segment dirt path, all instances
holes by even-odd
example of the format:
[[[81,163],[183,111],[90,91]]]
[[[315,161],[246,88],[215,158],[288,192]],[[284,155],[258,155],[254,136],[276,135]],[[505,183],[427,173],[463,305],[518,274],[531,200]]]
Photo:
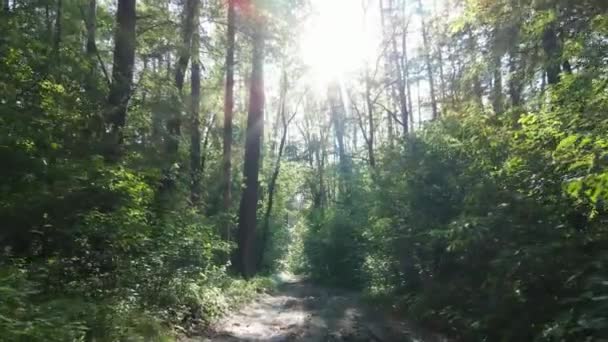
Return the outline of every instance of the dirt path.
[[[316,286],[308,282],[295,280],[281,285],[275,293],[261,295],[253,302],[239,310],[228,315],[214,326],[213,331],[209,336],[187,339],[191,342],[200,341],[358,341],[440,342],[447,341],[439,337],[421,333],[411,328],[408,324],[388,318],[388,316],[366,307],[356,294],[339,290],[329,289]]]

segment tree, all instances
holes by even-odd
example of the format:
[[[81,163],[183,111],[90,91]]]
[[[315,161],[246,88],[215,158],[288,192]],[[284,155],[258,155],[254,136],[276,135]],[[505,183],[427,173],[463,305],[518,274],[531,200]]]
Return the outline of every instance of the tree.
[[[224,101],[224,121],[223,144],[223,173],[222,177],[223,193],[223,204],[224,210],[228,211],[231,207],[232,203],[232,134],[232,126],[234,102],[234,78],[236,18],[235,5],[235,0],[228,0],[228,12],[227,41],[225,65],[226,73]],[[228,223],[224,233],[225,240],[230,240],[230,226]]]
[[[335,136],[335,140],[337,144],[337,149],[339,161],[339,171],[340,179],[339,186],[341,195],[348,199],[348,180],[351,170],[350,158],[347,156],[344,138],[345,134],[345,127],[346,123],[344,102],[341,85],[337,82],[334,82],[329,85],[328,93],[329,113],[334,130]]]
[[[178,55],[175,70],[175,85],[178,91],[180,98],[176,100],[181,103],[183,100],[183,89],[185,74],[192,52],[192,38],[195,27],[195,10],[198,0],[185,0],[183,12],[182,40],[181,45],[178,51]],[[167,153],[171,159],[175,159],[179,148],[179,141],[181,133],[181,105],[178,110],[174,111],[172,116],[167,121],[167,128],[168,136],[166,142]]]
[[[421,15],[421,28],[423,43],[423,50],[424,52],[423,57],[425,62],[425,66],[427,73],[432,111],[432,119],[434,120],[438,118],[439,116],[435,91],[434,68],[433,69],[430,43],[429,32],[426,21],[423,15]],[[422,12],[422,4],[421,0],[418,0],[418,7],[420,12]],[[408,121],[405,121],[406,126]]]
[[[191,183],[191,199],[193,206],[199,205],[201,194],[201,142],[200,121],[201,71],[199,49],[200,42],[199,23],[199,0],[194,0],[192,11],[193,11],[193,24],[192,45],[191,52],[192,56],[191,79],[191,128],[190,161]]]
[[[258,182],[259,174],[261,138],[264,124],[264,52],[265,38],[263,19],[258,9],[254,8],[254,18],[252,65],[246,138],[243,176],[245,180],[244,188],[240,203],[239,216],[237,260],[237,268],[244,277],[249,278],[255,274],[256,259],[255,255],[255,236],[257,220],[257,207],[259,186]]]
[[[119,0],[116,15],[116,26],[114,38],[114,45],[112,79],[108,100],[108,107],[105,120],[107,127],[105,152],[106,156],[109,160],[115,160],[119,159],[121,146],[123,142],[123,131],[126,121],[127,107],[132,94],[132,88],[135,58],[135,52],[136,0]]]
[[[92,60],[97,52],[96,38],[97,26],[97,0],[89,0],[88,4],[88,8],[86,14],[86,21],[85,23],[87,32],[86,52]]]
[[[289,126],[296,116],[300,103],[298,102],[295,109],[292,113],[286,113],[287,91],[289,84],[286,70],[283,70],[281,81],[279,105],[279,118],[281,122],[281,136],[276,158],[268,187],[268,203],[263,217],[262,236],[259,249],[257,267],[261,267],[264,257],[265,252],[268,246],[268,238],[270,234],[270,219],[273,207],[276,186],[279,175],[282,158],[287,138]]]

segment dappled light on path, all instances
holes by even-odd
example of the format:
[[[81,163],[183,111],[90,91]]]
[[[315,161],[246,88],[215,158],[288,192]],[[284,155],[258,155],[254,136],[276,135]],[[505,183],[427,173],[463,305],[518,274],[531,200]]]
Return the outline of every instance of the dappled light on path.
[[[356,294],[340,290],[319,287],[305,281],[290,280],[273,293],[260,295],[256,300],[238,311],[229,314],[214,326],[211,333],[204,337],[195,337],[185,340],[190,342],[199,341],[421,341],[442,341],[441,338],[429,336],[413,329],[403,322],[398,322],[379,312],[367,307]]]

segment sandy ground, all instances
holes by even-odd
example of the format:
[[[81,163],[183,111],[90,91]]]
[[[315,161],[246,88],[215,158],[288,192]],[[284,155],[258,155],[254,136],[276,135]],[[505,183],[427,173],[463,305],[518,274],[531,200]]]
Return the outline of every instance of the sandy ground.
[[[366,306],[355,293],[320,287],[305,281],[294,279],[280,286],[278,290],[268,294],[262,294],[254,301],[235,312],[229,314],[213,326],[212,332],[205,336],[183,339],[189,342],[214,341],[369,341],[391,341],[442,342],[448,340],[418,331],[406,322],[399,321]]]

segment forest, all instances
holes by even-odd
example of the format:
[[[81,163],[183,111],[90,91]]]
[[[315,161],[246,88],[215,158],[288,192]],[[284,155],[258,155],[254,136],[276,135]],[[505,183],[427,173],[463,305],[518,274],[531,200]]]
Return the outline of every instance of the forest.
[[[213,323],[279,287],[276,274],[293,274],[320,288],[354,293],[392,317],[444,336],[446,341],[608,341],[608,0],[1,0],[0,23],[0,341],[201,341]],[[389,341],[378,337],[296,338],[234,338],[225,341]]]

